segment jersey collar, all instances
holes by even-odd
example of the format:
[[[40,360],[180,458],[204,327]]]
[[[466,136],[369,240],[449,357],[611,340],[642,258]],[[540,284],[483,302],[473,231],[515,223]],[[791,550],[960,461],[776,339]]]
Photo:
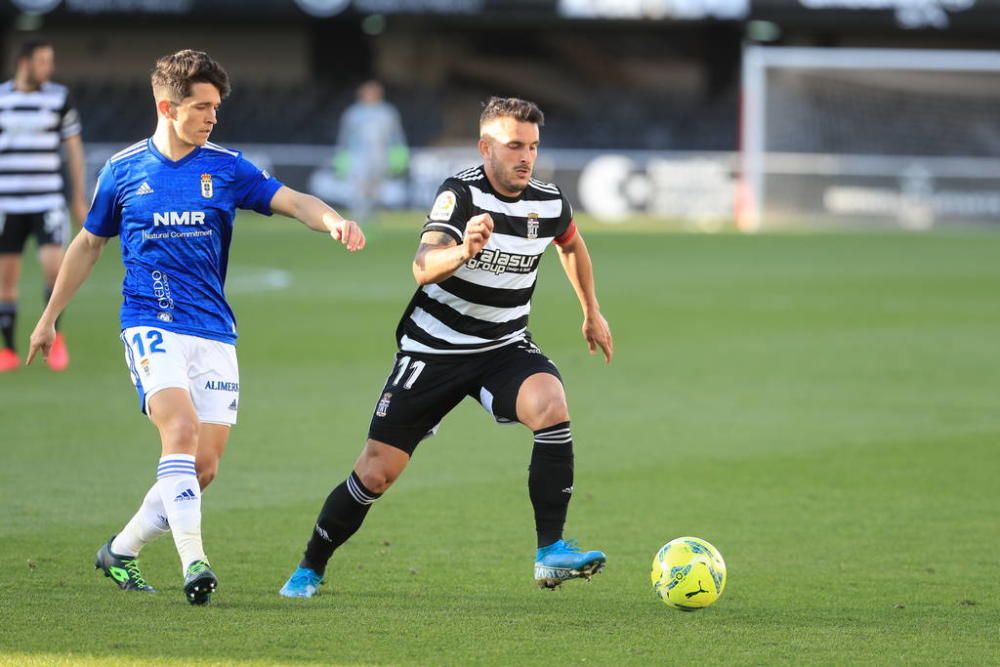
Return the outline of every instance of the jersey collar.
[[[147,145],[149,150],[155,157],[168,166],[173,167],[179,167],[185,164],[198,155],[202,151],[202,147],[197,146],[188,154],[179,160],[174,161],[166,157],[158,150],[151,137],[147,139]]]

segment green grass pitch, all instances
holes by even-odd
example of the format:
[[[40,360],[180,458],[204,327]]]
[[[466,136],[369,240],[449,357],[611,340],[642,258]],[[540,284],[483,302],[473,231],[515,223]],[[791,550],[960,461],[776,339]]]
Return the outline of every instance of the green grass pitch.
[[[1000,236],[982,233],[707,236],[595,229],[587,238],[596,263],[600,299],[616,338],[617,358],[609,367],[588,355],[580,334],[579,308],[552,252],[542,267],[531,329],[566,377],[577,450],[576,489],[566,533],[608,553],[609,567],[591,583],[572,582],[556,593],[538,591],[532,583],[534,536],[525,478],[532,438],[524,428],[497,426],[469,400],[446,420],[439,436],[423,443],[405,475],[374,509],[360,533],[334,557],[321,595],[310,601],[284,601],[276,592],[295,565],[323,497],[350,471],[394,350],[393,329],[414,287],[409,268],[420,218],[378,230],[365,253],[354,256],[289,221],[240,218],[231,259],[231,299],[240,321],[241,411],[219,477],[204,499],[204,542],[222,583],[210,608],[192,608],[182,599],[179,565],[169,537],[144,552],[144,571],[160,595],[122,594],[92,567],[93,552],[129,518],[153,478],[159,448],[154,430],[137,411],[116,331],[120,264],[111,246],[65,317],[73,364],[62,376],[38,366],[0,377],[0,664],[582,664],[997,664],[1000,660],[1000,484]],[[690,533],[715,543],[729,563],[728,589],[715,607],[693,614],[673,612],[654,599],[648,580],[651,557],[667,540]],[[23,277],[22,350],[39,310],[37,269],[29,264]]]

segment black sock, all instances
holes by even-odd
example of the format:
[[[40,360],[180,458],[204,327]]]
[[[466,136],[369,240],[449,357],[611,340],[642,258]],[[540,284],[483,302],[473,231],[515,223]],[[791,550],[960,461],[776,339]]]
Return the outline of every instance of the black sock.
[[[360,527],[370,507],[382,495],[373,493],[364,486],[356,473],[352,471],[350,477],[331,491],[321,510],[304,555],[301,565],[323,575],[328,561],[336,548],[348,540]]]
[[[17,313],[17,301],[8,301],[6,302],[0,302],[0,327],[5,347],[16,350],[15,337],[15,332]]]
[[[48,305],[51,298],[53,292],[53,288],[46,286],[43,291],[43,307]],[[55,326],[54,324],[56,330],[59,330],[62,314],[56,319]]]
[[[529,471],[529,495],[533,506],[539,547],[547,546],[561,539],[573,488],[573,477],[574,459],[569,421],[534,431],[534,444]]]

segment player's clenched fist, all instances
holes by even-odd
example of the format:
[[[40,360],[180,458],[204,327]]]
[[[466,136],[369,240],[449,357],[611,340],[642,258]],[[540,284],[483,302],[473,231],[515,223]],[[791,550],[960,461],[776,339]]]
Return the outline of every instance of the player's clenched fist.
[[[490,238],[494,227],[494,223],[492,217],[487,213],[483,213],[469,219],[466,228],[463,242],[469,258],[473,257],[480,252]]]
[[[367,243],[363,232],[361,228],[356,222],[349,220],[341,220],[330,227],[330,234],[332,238],[342,243],[351,252],[363,249]]]

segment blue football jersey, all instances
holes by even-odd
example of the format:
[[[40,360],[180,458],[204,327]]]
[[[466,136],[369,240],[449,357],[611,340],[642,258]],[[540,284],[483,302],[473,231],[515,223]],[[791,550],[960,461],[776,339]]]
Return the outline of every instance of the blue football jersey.
[[[237,334],[234,313],[225,299],[224,287],[236,208],[249,209],[270,216],[270,201],[282,184],[234,151],[209,143],[176,161],[169,160],[147,139],[117,153],[102,168],[89,214],[83,227],[101,238],[119,235],[125,273],[122,286],[121,327],[154,326],[171,331],[234,344]]]

